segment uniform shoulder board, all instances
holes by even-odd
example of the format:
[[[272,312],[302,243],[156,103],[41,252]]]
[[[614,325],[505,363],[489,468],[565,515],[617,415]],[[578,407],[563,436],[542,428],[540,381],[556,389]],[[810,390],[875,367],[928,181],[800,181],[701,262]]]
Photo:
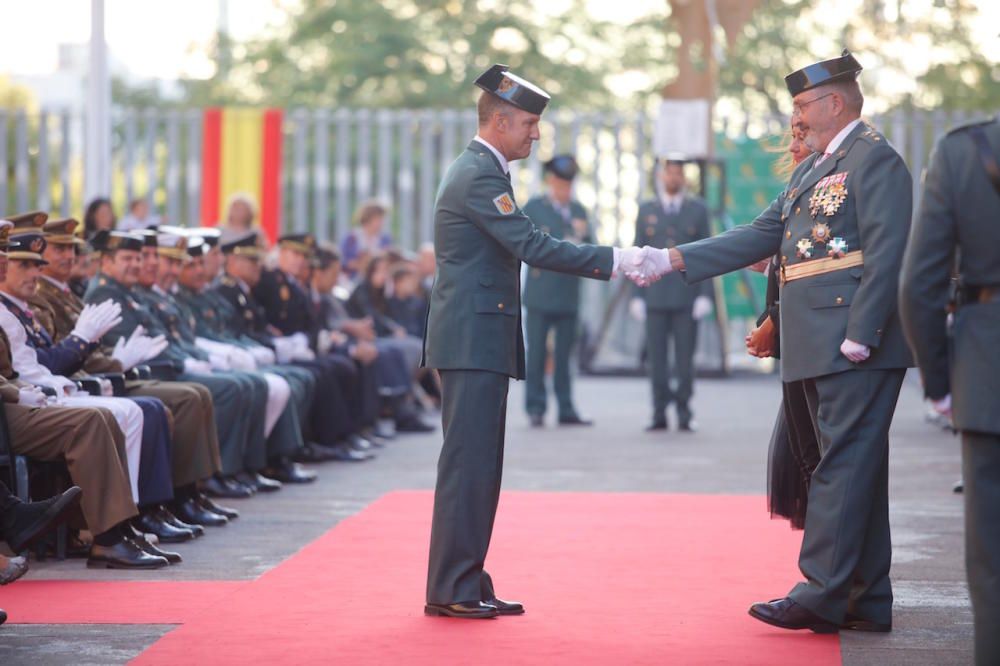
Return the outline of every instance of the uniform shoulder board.
[[[990,125],[995,123],[1000,122],[1000,117],[995,117],[993,118],[979,119],[961,124],[953,128],[945,134],[949,135],[964,131],[974,127]]]

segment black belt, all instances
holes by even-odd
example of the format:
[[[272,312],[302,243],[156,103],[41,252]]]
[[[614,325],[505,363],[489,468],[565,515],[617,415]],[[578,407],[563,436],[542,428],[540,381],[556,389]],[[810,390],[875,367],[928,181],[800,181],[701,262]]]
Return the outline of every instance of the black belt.
[[[959,304],[986,303],[1000,302],[1000,285],[994,286],[965,286],[958,289],[958,300]]]

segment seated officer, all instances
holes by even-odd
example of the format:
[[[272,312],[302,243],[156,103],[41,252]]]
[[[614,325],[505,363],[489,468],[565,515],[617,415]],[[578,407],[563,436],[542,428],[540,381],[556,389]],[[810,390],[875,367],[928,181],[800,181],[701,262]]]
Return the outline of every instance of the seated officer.
[[[100,407],[70,407],[53,404],[39,388],[22,380],[14,370],[10,343],[4,330],[0,327],[0,393],[9,430],[11,450],[16,454],[43,461],[64,461],[73,483],[82,489],[81,508],[86,527],[95,536],[87,566],[118,568],[158,568],[169,565],[167,559],[147,553],[150,544],[133,531],[128,522],[137,512],[129,476],[124,434],[110,411]],[[12,224],[3,219],[0,223],[0,279],[6,279],[8,236]]]
[[[263,415],[267,391],[241,377],[225,373],[214,373],[207,355],[182,340],[175,321],[167,325],[154,311],[161,315],[159,299],[154,300],[152,289],[155,285],[156,271],[150,272],[143,263],[142,250],[143,241],[140,237],[119,232],[96,235],[92,242],[101,254],[101,274],[91,282],[84,301],[90,303],[111,299],[122,306],[122,322],[110,330],[103,340],[107,344],[129,336],[141,325],[150,335],[165,335],[170,343],[164,351],[150,362],[159,370],[177,379],[203,384],[211,393],[216,410],[216,422],[222,461],[222,472],[203,485],[207,493],[218,497],[238,498],[251,496],[256,490],[235,481],[235,475],[243,470],[243,459],[248,447],[257,446],[263,449]]]
[[[175,499],[169,510],[184,523],[205,525],[217,522],[207,511],[233,519],[239,516],[237,511],[217,505],[198,490],[197,482],[207,480],[222,469],[215,423],[215,411],[210,392],[201,383],[129,379],[124,382],[126,395],[151,396],[161,399],[174,416],[174,448],[172,457]],[[49,263],[43,267],[36,294],[28,300],[35,316],[54,341],[61,342],[71,333],[84,306],[83,302],[68,286],[76,251],[83,243],[73,232],[79,224],[75,219],[49,220],[43,227],[47,243],[42,257]],[[96,349],[85,360],[83,370],[92,373],[119,373],[130,370],[145,359],[130,353],[131,343],[125,343],[112,350],[105,348]],[[170,542],[169,536],[161,541]]]

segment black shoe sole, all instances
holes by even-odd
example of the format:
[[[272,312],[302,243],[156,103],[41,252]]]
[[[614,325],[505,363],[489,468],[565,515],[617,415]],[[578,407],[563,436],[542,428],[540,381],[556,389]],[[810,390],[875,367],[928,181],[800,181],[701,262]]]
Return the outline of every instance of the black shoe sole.
[[[508,616],[512,616],[521,615],[525,614],[525,610],[523,608],[515,610],[506,610],[498,609],[497,612],[498,615]]]
[[[755,612],[752,608],[748,612],[752,617],[769,625],[789,630],[800,630],[807,629],[817,634],[835,634],[839,632],[840,627],[831,623],[819,623],[801,626],[795,626],[785,623],[779,622]]]
[[[79,499],[82,494],[81,488],[74,488],[72,492],[68,491],[48,508],[34,524],[26,530],[27,534],[19,540],[14,539],[8,542],[8,546],[15,553],[21,552],[35,543],[58,523],[61,519],[61,514],[66,510],[79,503]]]
[[[840,627],[843,630],[871,633],[888,633],[892,631],[892,625],[881,624],[865,620],[856,620],[843,623]]]
[[[142,566],[123,564],[102,560],[88,560],[87,565],[87,569],[120,569],[143,570],[152,570],[165,568],[171,565],[166,561],[152,565],[142,565]]]
[[[424,615],[435,617],[450,617],[458,619],[494,619],[499,615],[499,611],[488,612],[488,611],[468,613],[454,613],[445,609],[431,606],[425,604]]]

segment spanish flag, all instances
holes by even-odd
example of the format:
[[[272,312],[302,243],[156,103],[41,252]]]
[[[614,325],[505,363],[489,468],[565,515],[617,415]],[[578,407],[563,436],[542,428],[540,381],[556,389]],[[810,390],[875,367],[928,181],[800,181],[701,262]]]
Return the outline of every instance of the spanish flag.
[[[258,207],[257,222],[272,244],[279,234],[281,205],[282,129],[283,111],[278,109],[225,108],[206,108],[203,117],[201,223],[208,227],[224,221],[226,202],[235,193],[248,193],[255,196]]]

